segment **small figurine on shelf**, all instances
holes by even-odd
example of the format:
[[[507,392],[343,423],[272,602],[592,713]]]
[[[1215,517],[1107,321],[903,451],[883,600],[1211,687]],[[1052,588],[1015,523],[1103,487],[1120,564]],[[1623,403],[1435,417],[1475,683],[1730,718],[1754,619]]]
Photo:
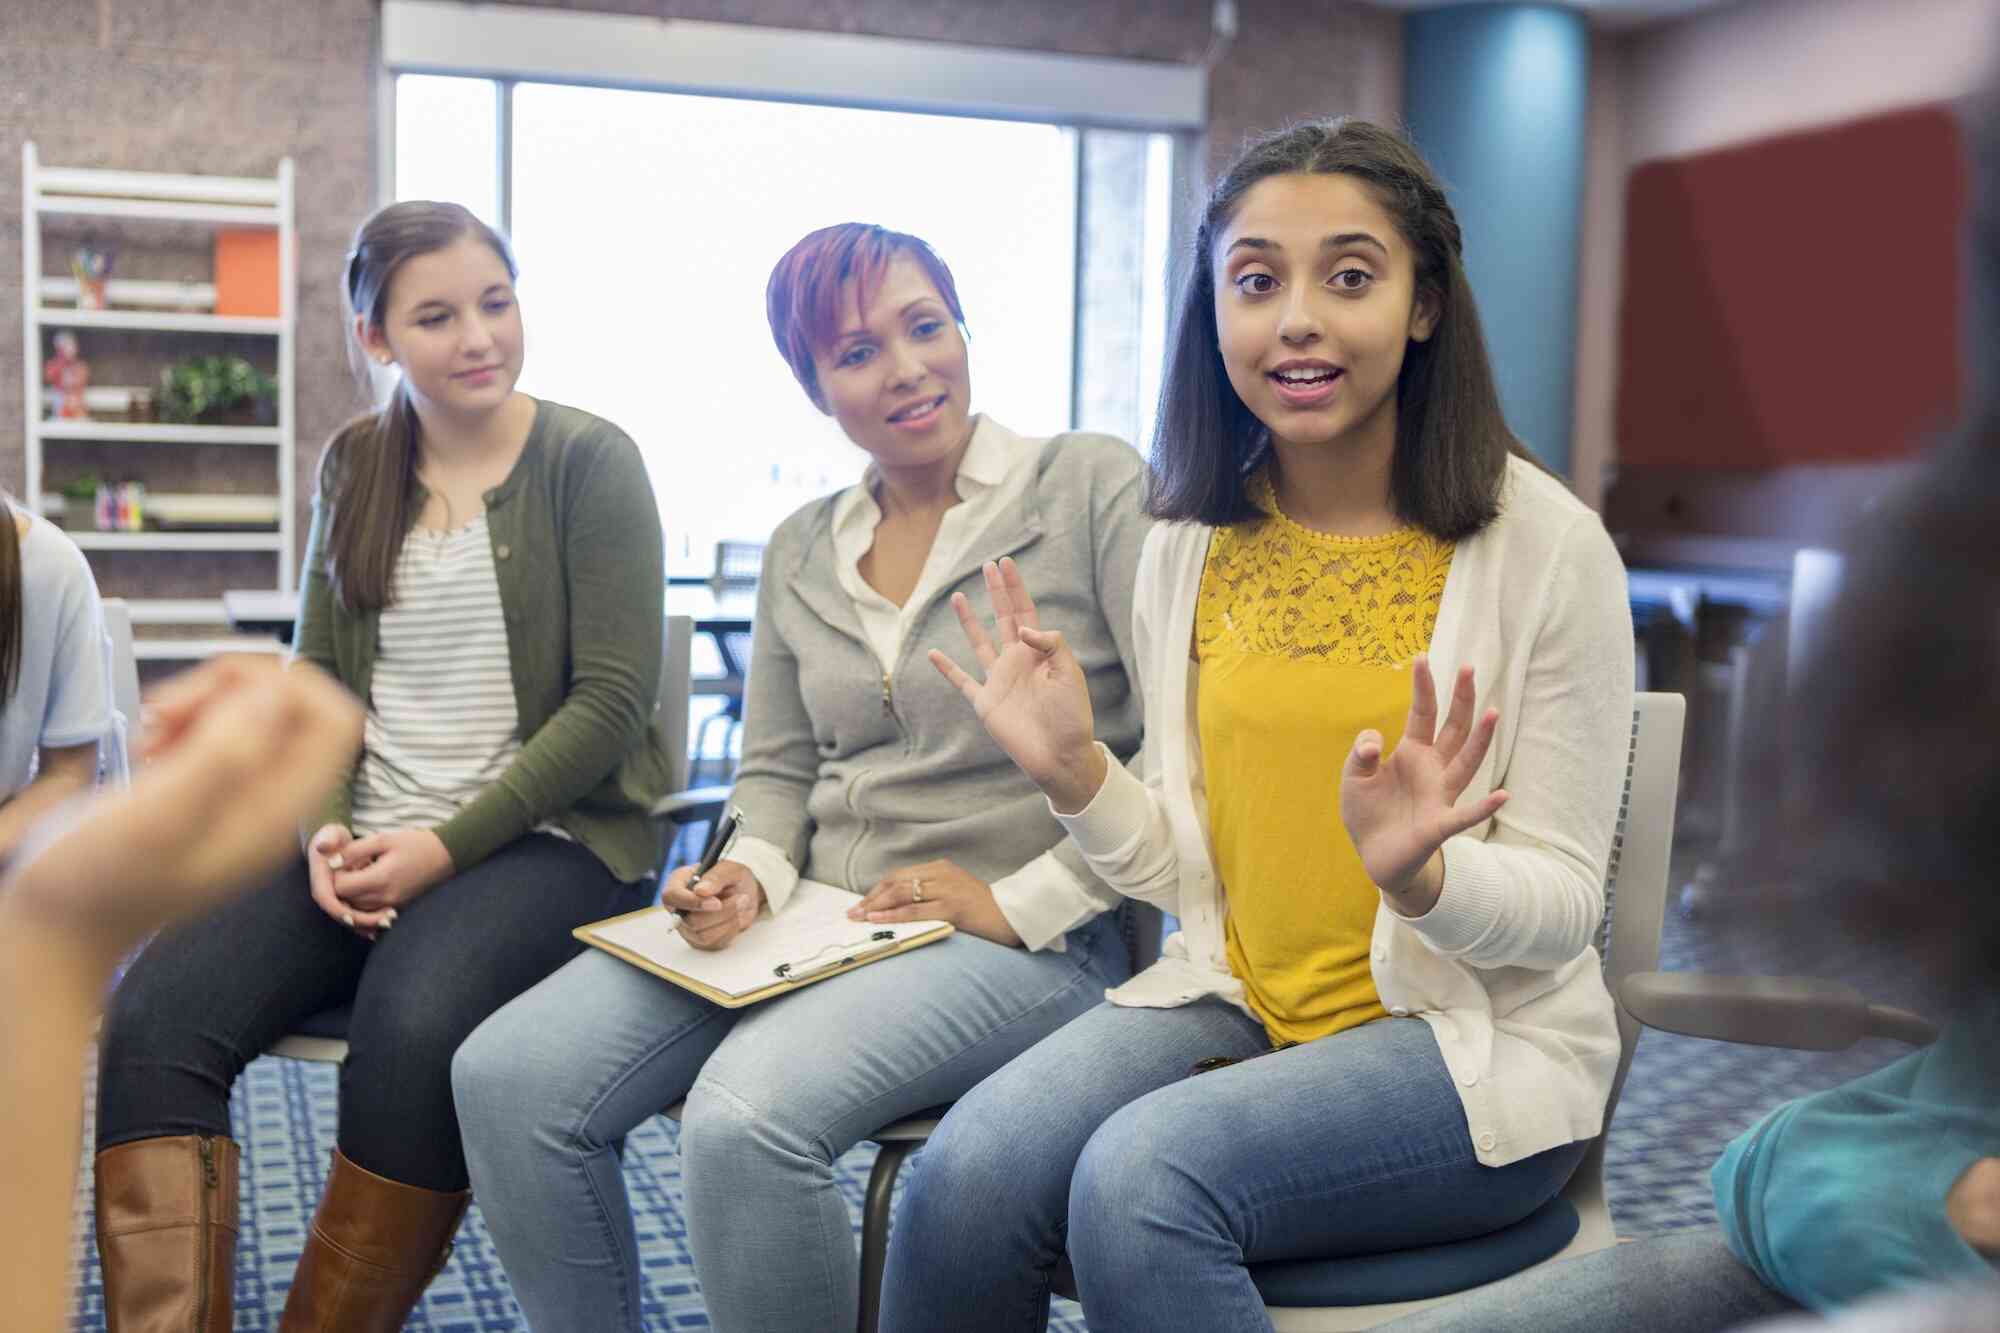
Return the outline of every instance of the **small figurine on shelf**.
[[[72,252],[71,268],[78,285],[77,309],[102,310],[107,307],[106,285],[112,264],[112,251],[83,246]]]
[[[44,381],[52,390],[50,415],[55,419],[82,420],[88,417],[86,397],[90,376],[89,364],[82,359],[75,334],[66,330],[55,333],[53,340],[53,355],[44,364]]]

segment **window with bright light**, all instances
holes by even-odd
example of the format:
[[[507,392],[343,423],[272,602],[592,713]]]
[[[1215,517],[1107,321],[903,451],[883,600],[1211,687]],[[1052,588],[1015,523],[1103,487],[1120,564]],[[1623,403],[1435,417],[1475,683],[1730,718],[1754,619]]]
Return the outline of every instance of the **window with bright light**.
[[[520,289],[528,340],[523,390],[600,414],[625,428],[645,454],[667,534],[670,573],[708,574],[718,540],[761,540],[793,509],[858,478],[867,459],[805,398],[773,344],[764,312],[764,286],[774,262],[807,231],[839,221],[871,221],[927,239],[953,269],[969,325],[973,406],[1025,434],[1048,435],[1076,426],[1110,431],[1143,446],[1161,349],[1170,137],[1028,123],[549,84],[406,75],[397,80],[397,197],[453,198],[509,229],[522,269]],[[1080,182],[1107,138],[1132,141],[1080,222]],[[1109,359],[1078,347],[1080,335],[1118,352]],[[1097,258],[1099,234],[1121,238]],[[500,124],[512,151],[499,161]]]
[[[490,225],[500,227],[498,133],[499,90],[493,81],[442,76],[402,75],[396,82],[396,199],[434,199],[461,204]]]

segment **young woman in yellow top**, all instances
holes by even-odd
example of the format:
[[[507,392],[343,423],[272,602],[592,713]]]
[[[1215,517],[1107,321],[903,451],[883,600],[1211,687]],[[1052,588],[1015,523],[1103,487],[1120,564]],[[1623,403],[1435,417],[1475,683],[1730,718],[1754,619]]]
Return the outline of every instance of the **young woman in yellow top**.
[[[1513,1225],[1552,1199],[1600,1128],[1619,1043],[1593,942],[1632,721],[1632,639],[1621,565],[1596,517],[1527,457],[1501,417],[1450,206],[1426,165],[1400,136],[1360,121],[1303,125],[1256,143],[1217,183],[1201,224],[1168,371],[1148,509],[1159,520],[1138,567],[1134,635],[1148,718],[1141,775],[1126,771],[1094,744],[1089,703],[1057,625],[1043,626],[1017,570],[989,568],[997,643],[962,600],[958,609],[984,681],[933,652],[1002,748],[1038,783],[1094,871],[1113,888],[1171,910],[1182,925],[1162,960],[959,1101],[927,1147],[891,1245],[884,1328],[1032,1328],[1045,1318],[1052,1267],[1067,1248],[1094,1333],[1269,1328],[1248,1264],[1436,1245]],[[1450,694],[1441,726],[1433,670]],[[1052,917],[1091,906],[1047,900]]]

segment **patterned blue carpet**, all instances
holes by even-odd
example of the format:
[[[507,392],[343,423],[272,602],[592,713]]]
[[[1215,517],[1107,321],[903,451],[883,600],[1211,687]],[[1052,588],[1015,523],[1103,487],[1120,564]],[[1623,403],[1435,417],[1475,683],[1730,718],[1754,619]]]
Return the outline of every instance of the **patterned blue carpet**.
[[[335,1142],[337,1075],[333,1066],[266,1057],[250,1065],[232,1103],[232,1129],[241,1149],[241,1231],[236,1262],[234,1327],[241,1333],[275,1330]],[[679,1205],[678,1126],[657,1116],[628,1137],[624,1163],[626,1182],[638,1222],[644,1326],[650,1330],[704,1330],[710,1327],[695,1278]],[[476,1202],[458,1235],[453,1255],[405,1327],[412,1333],[515,1333],[525,1327]],[[103,1291],[92,1237],[90,1162],[86,1152],[74,1220],[80,1285],[72,1328],[79,1332],[104,1330]],[[867,1143],[841,1158],[836,1168],[859,1240],[861,1202],[876,1149]],[[1066,1333],[1084,1331],[1079,1306],[1059,1300],[1050,1328]],[[87,1080],[86,1107],[95,1100]]]
[[[1610,1139],[1606,1162],[1611,1206],[1621,1236],[1634,1237],[1714,1223],[1707,1171],[1723,1146],[1777,1102],[1859,1076],[1903,1054],[1902,1047],[1872,1041],[1839,1053],[1817,1054],[1737,1047],[1649,1032],[1642,1039]],[[332,1067],[268,1058],[254,1062],[239,1088],[233,1109],[234,1131],[243,1151],[242,1232],[235,1275],[238,1330],[274,1330],[335,1139],[335,1074]],[[708,1329],[679,1210],[677,1127],[657,1116],[628,1140],[624,1171],[638,1217],[645,1323],[649,1330]],[[1808,974],[1844,978],[1882,1001],[1923,1006],[1911,978],[1886,975],[1857,949],[1806,957],[1757,947],[1744,919],[1720,912],[1692,922],[1670,912],[1663,944],[1663,969]],[[476,1204],[459,1235],[455,1253],[406,1327],[424,1333],[510,1333],[524,1325]],[[74,1329],[103,1330],[102,1290],[90,1236],[88,1160],[75,1209],[80,1286]],[[874,1147],[866,1144],[841,1159],[838,1172],[856,1224]],[[1085,1330],[1079,1307],[1060,1301],[1051,1327],[1069,1333]]]

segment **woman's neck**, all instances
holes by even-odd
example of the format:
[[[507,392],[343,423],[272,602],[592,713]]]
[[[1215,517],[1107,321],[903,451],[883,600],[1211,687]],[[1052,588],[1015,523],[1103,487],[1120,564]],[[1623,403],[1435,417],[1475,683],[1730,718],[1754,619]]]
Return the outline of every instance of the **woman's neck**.
[[[1272,437],[1272,456],[1268,471],[1274,497],[1284,516],[1315,531],[1355,537],[1381,536],[1403,525],[1392,500],[1391,481],[1396,435],[1393,401],[1377,416],[1343,437],[1312,444],[1292,444]]]
[[[418,401],[415,408],[420,425],[420,462],[423,466],[453,470],[478,466],[517,453],[534,419],[535,400],[517,391],[498,407],[474,417],[451,413]]]
[[[936,460],[912,465],[890,465],[877,461],[876,468],[880,481],[878,500],[886,517],[938,514],[958,503],[957,474],[971,439],[971,431],[949,454]]]

